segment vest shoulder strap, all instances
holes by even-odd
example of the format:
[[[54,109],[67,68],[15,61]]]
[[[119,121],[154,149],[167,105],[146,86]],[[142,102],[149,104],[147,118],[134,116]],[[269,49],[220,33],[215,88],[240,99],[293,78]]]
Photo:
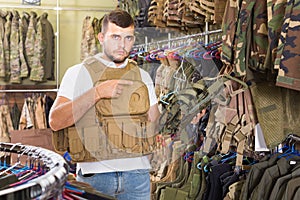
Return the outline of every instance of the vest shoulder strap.
[[[93,57],[86,58],[83,62],[84,65],[88,71],[91,77],[94,84],[98,81],[100,76],[104,71],[107,67],[101,62],[99,60],[92,56]],[[137,76],[134,77],[138,78],[136,79],[141,81],[142,80],[139,68],[137,64],[134,60],[128,59],[128,65],[130,70],[134,73],[136,73]]]
[[[98,79],[100,74],[105,70],[105,66],[99,61],[94,57],[92,56],[93,57],[86,58],[83,62],[83,63],[85,67],[88,71],[92,79],[93,83],[95,83]]]

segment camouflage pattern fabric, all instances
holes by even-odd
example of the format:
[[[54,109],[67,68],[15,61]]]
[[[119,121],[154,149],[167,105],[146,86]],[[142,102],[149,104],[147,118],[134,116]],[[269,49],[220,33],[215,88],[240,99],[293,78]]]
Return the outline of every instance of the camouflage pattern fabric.
[[[272,73],[275,73],[274,67],[274,63],[276,56],[276,52],[280,35],[281,29],[283,23],[284,15],[287,3],[286,0],[267,0],[268,23],[268,37],[269,43],[267,51],[267,54],[265,59],[264,68],[267,69],[271,70]]]
[[[43,13],[40,17],[36,27],[37,32],[36,33],[36,37],[34,43],[34,57],[32,57],[32,63],[30,76],[30,80],[40,82],[48,80],[54,80],[54,35],[53,28],[51,24],[47,19],[48,15],[47,13]]]
[[[300,91],[300,73],[299,69],[300,55],[300,41],[299,33],[300,29],[300,16],[299,18],[300,11],[300,0],[292,0],[288,2],[286,9],[285,17],[283,25],[283,31],[282,29],[281,39],[285,41],[280,44],[279,49],[276,60],[276,68],[279,64],[279,69],[277,78],[276,85],[283,87]]]
[[[10,139],[9,132],[13,130],[12,121],[10,116],[9,109],[8,105],[1,105],[0,108],[0,123],[0,142],[10,142]],[[1,156],[3,156],[2,154]]]
[[[148,11],[150,4],[151,0],[139,0],[138,3],[139,8],[139,12],[138,16],[137,16],[134,18],[135,22],[135,27],[144,28],[142,27],[147,27],[149,26],[148,19]]]
[[[9,77],[10,73],[9,71],[10,61],[10,38],[11,32],[12,16],[12,12],[10,11],[8,11],[6,16],[5,31],[4,41],[3,43],[4,47],[5,65],[5,74],[4,78]]]
[[[245,77],[249,78],[252,74],[251,71],[255,72],[259,72],[265,75],[265,79],[269,80],[276,74],[278,68],[277,86],[280,86],[292,89],[300,90],[300,74],[297,70],[297,56],[300,52],[300,48],[295,45],[299,42],[297,37],[298,23],[298,12],[299,2],[295,0],[269,0],[265,1],[251,0],[229,0],[226,5],[222,26],[223,32],[223,41],[221,58],[226,67],[226,71],[234,72],[236,77]]]
[[[257,71],[265,71],[265,69],[263,68],[267,50],[268,44],[268,38],[267,21],[268,17],[267,16],[267,3],[266,1],[254,0],[255,3],[252,11],[253,15],[251,19],[253,20],[252,27],[253,30],[249,30],[249,32],[254,34],[247,38],[247,40],[252,39],[249,53],[247,53],[247,56],[249,56],[249,67],[256,70]]]
[[[19,31],[19,21],[20,17],[18,11],[14,10],[13,13],[12,24],[11,28],[10,45],[10,82],[13,83],[21,83],[20,72],[20,65],[19,46],[19,36],[20,38]]]
[[[18,10],[6,11],[0,10],[0,77],[4,78],[4,81],[12,83],[20,84],[23,78],[27,78],[30,73],[30,80],[39,82],[49,80],[54,80],[55,49],[55,37],[52,25],[47,18],[48,14],[44,13],[38,17],[36,12],[32,11],[29,13],[23,11],[21,16]]]
[[[96,20],[97,19],[93,19],[89,16],[86,16],[84,20],[83,21],[82,31],[81,50],[81,61],[90,56],[92,56],[98,53],[99,52],[98,45],[98,40],[96,36],[95,29],[96,31],[98,30],[99,31],[100,29],[93,26],[94,25],[99,25]]]
[[[248,34],[250,34],[251,33],[247,31],[253,27],[249,26],[251,23],[252,18],[251,14],[254,7],[255,2],[253,1],[243,0],[241,6],[237,23],[236,35],[235,48],[235,58],[233,63],[234,65],[234,70],[237,76],[244,76],[246,73],[246,60],[247,62],[249,61],[245,59],[249,56],[247,56],[246,48],[250,45],[248,40],[246,39]]]
[[[5,77],[5,60],[4,45],[5,29],[6,16],[7,14],[5,11],[1,10],[0,11],[0,39],[1,37],[0,42],[0,77]]]
[[[101,31],[101,29],[103,17],[99,19],[95,18],[93,19],[92,24],[94,31],[94,37],[95,39],[97,52],[100,52],[101,48],[101,45],[98,39],[98,35]]]
[[[43,13],[41,16],[43,30],[42,30],[44,34],[42,39],[46,41],[46,45],[42,48],[45,48],[44,55],[43,55],[45,59],[44,59],[42,63],[44,67],[45,73],[45,79],[48,80],[55,80],[54,74],[55,62],[55,36],[53,27],[51,23],[48,19],[48,15],[47,13]]]
[[[267,16],[266,3],[265,1],[249,0],[243,0],[241,5],[241,9],[239,15],[236,34],[236,38],[237,38],[235,43],[236,47],[236,52],[234,64],[234,71],[237,76],[246,76],[247,66],[258,71],[262,70],[263,65],[266,53],[266,48],[268,44],[267,35]]]
[[[236,28],[237,29],[238,14],[241,2],[243,2],[240,0],[229,0],[226,5],[223,19],[222,28],[223,32],[222,41],[223,41],[222,46],[221,60],[225,63],[223,64],[229,65],[233,63],[234,53],[235,49],[234,48]]]
[[[44,71],[44,67],[42,64],[44,58],[45,52],[44,45],[45,47],[45,41],[43,38],[43,29],[41,21],[41,19],[37,21],[36,28],[35,37],[33,40],[33,46],[34,44],[32,51],[33,49],[33,55],[31,56],[30,63],[31,70],[30,75],[30,80],[35,81],[40,81],[38,82],[44,81],[44,77],[45,73]]]
[[[36,13],[33,11],[31,11],[30,14],[30,19],[28,27],[28,29],[25,42],[25,46],[27,58],[29,68],[33,67],[32,66],[34,54],[34,44],[36,36],[36,31],[37,17],[37,13]]]
[[[223,31],[223,41],[221,59],[234,72],[236,76],[241,77],[246,76],[248,69],[250,68],[255,70],[265,72],[264,63],[267,52],[268,44],[268,33],[267,24],[268,20],[267,11],[267,1],[249,0],[241,0],[237,1],[231,0],[227,2],[227,3],[224,15],[222,27]]]
[[[277,48],[276,57],[274,65],[275,70],[280,68],[279,65],[283,50],[284,45],[286,41],[286,36],[288,29],[290,19],[290,15],[292,11],[293,3],[294,5],[294,0],[289,0],[287,3],[283,20],[283,24],[285,24],[286,25],[282,26],[280,35]]]
[[[27,58],[25,48],[25,43],[27,31],[28,30],[29,20],[30,17],[28,13],[27,12],[23,12],[23,15],[20,20],[19,25],[20,33],[19,50],[20,57],[21,63],[21,69],[20,76],[21,78],[25,78],[28,77],[29,72],[28,67]]]
[[[133,18],[135,18],[135,16],[138,16],[140,10],[139,9],[139,4],[138,2],[140,1],[134,0],[120,0],[118,4],[118,8],[119,8],[128,12],[132,17]]]

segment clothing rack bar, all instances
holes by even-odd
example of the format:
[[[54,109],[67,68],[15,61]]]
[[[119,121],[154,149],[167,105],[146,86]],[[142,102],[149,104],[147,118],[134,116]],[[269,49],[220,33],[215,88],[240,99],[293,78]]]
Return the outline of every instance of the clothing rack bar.
[[[31,92],[29,93],[33,92],[31,93],[38,92],[56,92],[59,90],[57,89],[9,89],[7,90],[0,90],[0,93],[4,93],[15,92],[28,92],[26,93]]]
[[[0,5],[0,8],[6,8],[23,9],[30,9],[47,10],[51,10],[68,11],[87,11],[104,12],[109,12],[113,10],[114,9],[106,8],[81,8],[69,7],[51,6],[43,6],[25,5]]]
[[[49,6],[43,6],[27,5],[0,5],[0,8],[13,9],[30,9],[45,10],[56,10],[57,7]]]
[[[58,8],[53,8],[55,9],[65,11],[87,11],[102,12],[107,12],[107,13],[113,10],[114,9],[106,8],[102,9],[104,8],[82,8],[66,7],[56,7]]]
[[[202,36],[213,34],[222,32],[222,29],[218,29],[216,30],[208,31],[200,33],[190,35],[180,36],[182,37],[171,38],[170,41],[174,41],[186,39],[197,37]],[[169,42],[169,40],[163,40],[162,41],[158,41],[155,43]]]
[[[143,44],[135,45],[134,48],[138,48],[142,47],[146,45],[149,45],[161,43],[166,43],[170,44],[170,42],[175,41],[181,40],[188,39],[196,37],[209,35],[218,33],[222,32],[222,29],[216,29],[218,30],[205,31],[205,32],[189,35],[182,36],[180,37],[173,38],[167,37],[169,38],[165,40],[161,40],[156,42],[152,42],[147,44]]]

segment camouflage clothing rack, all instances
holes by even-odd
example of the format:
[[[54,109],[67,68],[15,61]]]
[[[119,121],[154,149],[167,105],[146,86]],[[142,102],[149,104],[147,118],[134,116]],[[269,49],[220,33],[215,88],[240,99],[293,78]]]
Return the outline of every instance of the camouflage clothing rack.
[[[16,87],[9,87],[9,89],[4,88],[0,88],[0,93],[8,93],[6,92],[12,93],[17,92],[15,93],[24,92],[56,92],[58,91],[59,83],[59,74],[60,70],[59,66],[60,54],[59,46],[60,46],[59,42],[60,30],[60,11],[85,11],[104,12],[108,12],[112,11],[110,9],[94,8],[95,7],[87,8],[65,7],[61,7],[59,1],[60,3],[60,0],[56,0],[56,5],[52,6],[45,6],[23,5],[19,5],[15,4],[8,5],[6,4],[0,5],[0,9],[4,8],[7,9],[26,9],[45,10],[52,10],[56,11],[56,21],[55,42],[56,53],[55,58],[56,56],[55,73],[55,87],[53,83],[53,87],[49,88],[48,86],[44,88],[40,86],[36,89],[32,89]]]

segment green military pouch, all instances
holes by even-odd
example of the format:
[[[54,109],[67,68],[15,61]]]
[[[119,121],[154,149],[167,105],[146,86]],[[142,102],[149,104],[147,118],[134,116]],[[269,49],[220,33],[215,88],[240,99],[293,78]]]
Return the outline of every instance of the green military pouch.
[[[200,190],[201,184],[201,174],[194,174],[193,177],[191,184],[190,190],[189,192],[189,196],[191,199],[195,199],[197,196]]]
[[[174,200],[176,198],[177,190],[178,190],[177,188],[167,187],[166,187],[164,195],[164,198],[161,200]]]
[[[176,196],[175,200],[178,200],[187,199],[189,194],[188,192],[181,190],[177,190]]]

